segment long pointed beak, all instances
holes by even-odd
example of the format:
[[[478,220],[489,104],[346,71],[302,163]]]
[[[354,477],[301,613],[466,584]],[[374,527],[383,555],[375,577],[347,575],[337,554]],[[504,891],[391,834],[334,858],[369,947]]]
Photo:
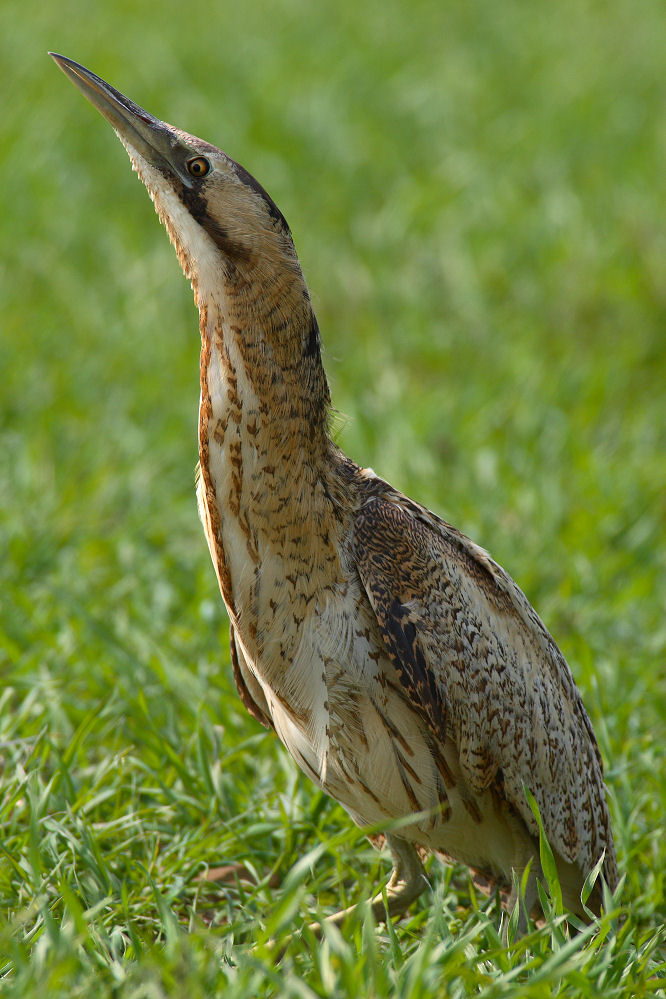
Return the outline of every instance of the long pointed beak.
[[[59,67],[81,92],[110,123],[123,143],[132,147],[150,163],[158,168],[170,165],[171,155],[177,140],[170,126],[150,114],[85,67],[64,56],[50,52],[51,56]]]

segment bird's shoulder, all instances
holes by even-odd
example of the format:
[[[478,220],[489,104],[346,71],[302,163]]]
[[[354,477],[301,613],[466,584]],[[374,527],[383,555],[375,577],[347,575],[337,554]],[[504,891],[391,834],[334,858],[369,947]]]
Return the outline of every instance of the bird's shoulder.
[[[562,657],[556,644],[524,594],[508,573],[481,547],[452,525],[375,475],[371,469],[359,469],[357,476],[357,498],[353,533],[355,554],[377,585],[383,580],[428,608],[429,616],[448,615],[454,608],[456,595],[514,622],[516,628],[524,628],[545,653]]]

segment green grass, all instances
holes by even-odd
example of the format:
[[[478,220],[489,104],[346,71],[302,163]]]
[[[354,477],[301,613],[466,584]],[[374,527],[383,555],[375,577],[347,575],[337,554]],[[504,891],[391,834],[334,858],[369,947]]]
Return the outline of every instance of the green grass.
[[[664,995],[666,656],[666,424],[665,33],[661,2],[563,0],[557,4],[375,0],[316,4],[292,0],[189,4],[28,2],[0,8],[3,90],[0,393],[0,995],[16,997],[404,996],[649,996]],[[376,928],[361,918],[317,944],[304,926],[319,914],[367,896],[389,871],[340,809],[301,777],[278,744],[244,713],[232,684],[224,616],[192,496],[198,387],[198,333],[190,291],[119,142],[45,55],[49,48],[84,62],[150,110],[222,146],[265,183],[290,221],[318,313],[344,448],[486,545],[523,587],[562,646],[581,689],[604,754],[624,889],[619,904],[588,932],[568,939],[557,919],[506,951],[500,946],[498,906],[476,895],[464,870],[429,866],[432,890],[394,927]],[[237,862],[256,872],[255,881],[214,885],[199,879],[206,866]],[[279,968],[268,940],[289,942]]]

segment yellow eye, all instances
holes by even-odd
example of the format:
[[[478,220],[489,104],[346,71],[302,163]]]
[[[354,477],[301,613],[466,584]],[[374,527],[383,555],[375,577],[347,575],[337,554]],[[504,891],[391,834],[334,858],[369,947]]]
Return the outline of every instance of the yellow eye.
[[[208,160],[203,157],[198,156],[191,159],[186,162],[186,168],[191,175],[198,178],[204,177],[210,170],[210,164]]]

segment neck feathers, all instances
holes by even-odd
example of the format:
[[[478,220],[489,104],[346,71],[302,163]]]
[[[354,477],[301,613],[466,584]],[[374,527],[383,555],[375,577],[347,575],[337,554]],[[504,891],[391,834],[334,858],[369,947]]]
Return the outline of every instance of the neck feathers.
[[[218,363],[243,382],[243,397],[253,398],[275,440],[292,438],[294,446],[306,448],[326,445],[330,395],[321,357],[319,328],[312,308],[308,290],[295,254],[279,260],[246,253],[239,257],[218,254],[218,281],[213,289],[198,282],[197,293],[203,347],[208,342],[213,346],[212,363]],[[202,379],[210,380],[210,372],[202,368]],[[202,380],[202,394],[209,387]]]

